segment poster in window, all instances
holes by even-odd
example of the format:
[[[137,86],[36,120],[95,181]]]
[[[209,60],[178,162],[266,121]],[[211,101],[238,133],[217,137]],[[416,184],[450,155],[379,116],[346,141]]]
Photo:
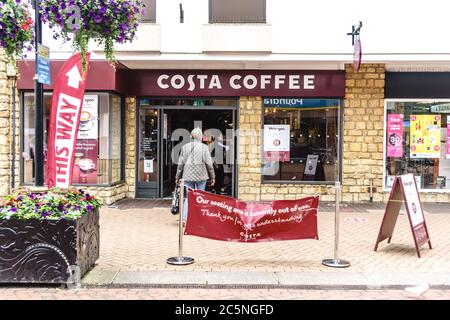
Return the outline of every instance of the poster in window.
[[[440,158],[441,146],[440,148],[441,138],[441,132],[440,128],[441,122],[441,115],[410,115],[410,128],[411,132],[410,137],[410,158]]]
[[[399,158],[403,157],[403,114],[388,114],[387,133],[387,157]]]
[[[319,155],[308,155],[307,158],[304,174],[307,175],[315,175],[316,173],[317,166],[318,160]]]
[[[446,177],[444,176],[437,176],[436,179],[436,189],[445,189],[446,187]]]
[[[447,116],[446,137],[446,158],[449,159],[450,159],[450,116]]]
[[[149,159],[145,159],[144,162],[144,173],[153,173],[153,162],[154,160],[153,159],[147,160]]]
[[[82,140],[78,139],[76,143],[75,156],[75,163],[73,171],[73,183],[78,184],[97,184],[98,166],[98,139],[84,139]]]
[[[393,184],[394,181],[396,176],[392,175],[388,175],[387,178],[386,183],[386,187],[388,188],[392,188]]]
[[[78,133],[78,139],[98,139],[98,95],[85,95],[84,98],[82,107],[81,111],[79,128]]]
[[[264,125],[264,157],[266,161],[278,161],[283,162],[290,161],[290,125]]]

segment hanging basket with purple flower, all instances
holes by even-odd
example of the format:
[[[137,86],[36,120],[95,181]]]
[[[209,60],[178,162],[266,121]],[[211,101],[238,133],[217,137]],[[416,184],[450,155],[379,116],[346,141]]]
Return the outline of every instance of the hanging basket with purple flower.
[[[33,21],[30,15],[30,6],[27,0],[0,0],[0,47],[4,49],[8,62],[15,62],[16,59],[22,57],[25,48],[31,51],[34,37],[33,26]]]
[[[89,39],[92,39],[100,45],[104,47],[105,56],[110,62],[114,62],[114,42],[120,43],[131,42],[134,38],[140,20],[143,14],[144,5],[142,0],[40,0],[40,7],[41,18],[44,23],[48,22],[50,27],[54,30],[54,38],[57,39],[61,37],[66,41],[73,38],[73,47],[75,51],[80,52],[83,58],[83,69],[85,66],[85,59],[88,48]]]

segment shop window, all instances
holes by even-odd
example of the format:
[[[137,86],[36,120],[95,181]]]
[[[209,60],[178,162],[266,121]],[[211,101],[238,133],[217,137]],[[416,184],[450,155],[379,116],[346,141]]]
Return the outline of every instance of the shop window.
[[[156,21],[156,0],[143,0],[144,6],[145,4],[144,10],[144,14],[142,17],[142,21],[145,22],[150,22],[155,23]]]
[[[450,100],[422,100],[386,101],[385,137],[385,164],[384,186],[385,190],[389,190],[396,175],[411,173],[415,176],[417,187],[423,190],[441,191],[450,190]]]
[[[229,0],[225,1],[221,0],[209,0],[209,12],[210,16],[209,21],[211,23],[266,23],[266,0]]]
[[[105,93],[86,93],[80,118],[80,124],[76,146],[72,185],[109,185],[122,180],[121,173],[121,132],[122,128],[121,121],[121,96]],[[35,175],[34,166],[35,127],[34,122],[35,110],[33,93],[24,93],[23,104],[22,159],[22,184],[33,184]],[[45,93],[44,98],[45,117],[44,124],[44,151],[46,147],[52,97],[52,93]]]
[[[274,181],[297,182],[307,181],[328,182],[339,181],[339,171],[340,165],[339,161],[340,107],[340,99],[302,99],[278,98],[276,99],[264,99],[263,153],[262,158],[262,170],[263,180],[267,182]]]

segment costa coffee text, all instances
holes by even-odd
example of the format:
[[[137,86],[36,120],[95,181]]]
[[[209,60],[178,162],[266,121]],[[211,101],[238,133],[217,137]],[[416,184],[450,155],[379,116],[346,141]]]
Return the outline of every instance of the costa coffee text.
[[[255,89],[264,89],[273,88],[277,90],[285,87],[291,90],[301,89],[310,90],[315,89],[315,75],[284,75],[276,74],[278,75],[262,74],[258,76],[250,74],[244,76],[239,74],[235,74],[228,78],[227,85],[234,90],[239,90],[243,88],[250,90]],[[189,91],[193,91],[197,89],[223,89],[222,81],[219,75],[196,74],[190,74],[186,76],[180,74],[176,74],[171,76],[167,74],[163,74],[158,77],[157,83],[160,89],[184,89]]]

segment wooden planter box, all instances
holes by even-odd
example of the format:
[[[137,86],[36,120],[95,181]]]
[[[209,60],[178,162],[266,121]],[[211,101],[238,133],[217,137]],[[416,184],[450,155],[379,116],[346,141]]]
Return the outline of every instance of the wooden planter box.
[[[95,263],[99,256],[99,214],[97,210],[74,220],[40,220],[36,219],[22,220],[14,219],[0,220],[0,283],[78,283],[80,279]]]

